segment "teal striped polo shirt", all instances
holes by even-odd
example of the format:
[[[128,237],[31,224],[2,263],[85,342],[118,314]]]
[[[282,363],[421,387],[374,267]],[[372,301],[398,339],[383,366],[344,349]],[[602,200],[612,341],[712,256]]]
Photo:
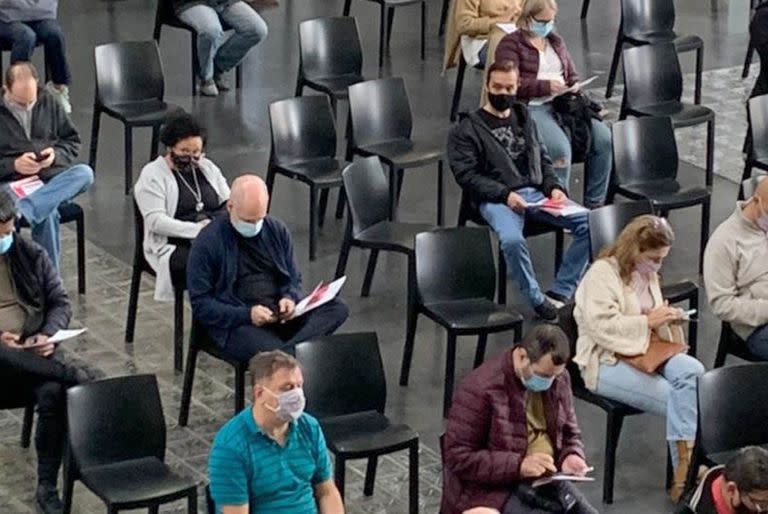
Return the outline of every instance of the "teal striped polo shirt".
[[[233,418],[220,429],[214,440],[209,459],[209,470],[211,494],[218,510],[222,505],[239,505],[250,504],[250,514],[314,514],[318,512],[314,496],[314,486],[330,479],[332,471],[324,436],[317,419],[305,413],[295,422],[290,423],[285,446],[281,446],[265,434],[256,423],[251,409],[247,408]]]

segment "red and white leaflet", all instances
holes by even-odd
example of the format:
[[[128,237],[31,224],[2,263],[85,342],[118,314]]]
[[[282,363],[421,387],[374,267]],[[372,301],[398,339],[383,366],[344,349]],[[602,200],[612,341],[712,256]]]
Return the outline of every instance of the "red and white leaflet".
[[[307,296],[296,305],[292,318],[296,318],[330,301],[336,297],[346,280],[346,275],[330,283],[326,284],[322,282]]]
[[[23,198],[33,193],[42,187],[44,184],[37,175],[11,182],[9,185],[12,191],[16,194],[18,198]]]

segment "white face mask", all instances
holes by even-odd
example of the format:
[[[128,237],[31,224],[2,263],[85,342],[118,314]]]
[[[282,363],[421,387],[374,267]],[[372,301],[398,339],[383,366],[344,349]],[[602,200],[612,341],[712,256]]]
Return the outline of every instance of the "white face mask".
[[[278,403],[277,407],[273,407],[265,403],[265,407],[275,413],[278,418],[284,421],[295,421],[303,414],[306,402],[302,388],[296,388],[277,394],[265,387],[265,390],[277,398]]]

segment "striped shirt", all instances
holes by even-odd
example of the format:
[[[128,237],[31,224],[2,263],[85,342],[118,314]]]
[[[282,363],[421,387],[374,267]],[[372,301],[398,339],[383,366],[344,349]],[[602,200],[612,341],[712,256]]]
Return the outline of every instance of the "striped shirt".
[[[318,512],[314,496],[314,486],[331,479],[331,466],[324,437],[319,424],[315,418],[305,413],[297,421],[290,424],[286,437],[285,446],[281,446],[262,431],[255,421],[251,409],[245,409],[221,428],[215,437],[209,460],[210,490],[216,506],[250,504],[250,514],[314,514]]]

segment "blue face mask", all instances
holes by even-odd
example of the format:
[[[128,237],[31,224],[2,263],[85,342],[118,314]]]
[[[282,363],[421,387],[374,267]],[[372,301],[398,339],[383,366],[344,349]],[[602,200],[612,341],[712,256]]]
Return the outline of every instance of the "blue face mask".
[[[0,254],[4,254],[8,252],[11,247],[13,243],[13,231],[5,236],[0,237]]]
[[[247,222],[239,220],[233,222],[233,226],[238,233],[242,236],[246,238],[252,238],[258,235],[262,229],[264,220],[262,219],[254,223]]]
[[[554,27],[554,19],[547,22],[544,22],[533,19],[530,23],[529,30],[534,34],[539,37],[546,38],[552,31]]]
[[[543,392],[549,389],[555,380],[555,376],[549,377],[543,377],[534,373],[528,378],[523,378],[522,381],[525,387],[529,390],[533,392]]]

